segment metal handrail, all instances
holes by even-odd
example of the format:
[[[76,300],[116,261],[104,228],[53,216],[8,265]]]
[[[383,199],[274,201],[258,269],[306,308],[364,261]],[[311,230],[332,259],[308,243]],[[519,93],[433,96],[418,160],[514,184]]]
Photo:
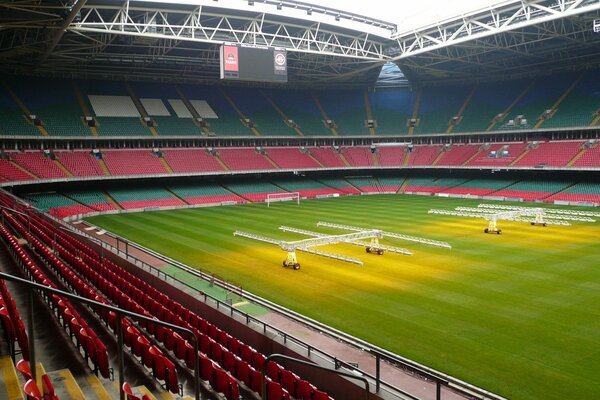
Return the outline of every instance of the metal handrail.
[[[31,319],[27,323],[33,328],[32,309],[32,303],[31,299],[34,288],[42,291],[51,293],[74,300],[79,303],[81,303],[115,312],[117,315],[117,338],[119,350],[118,367],[120,400],[125,400],[125,395],[122,388],[124,381],[124,350],[122,326],[122,316],[126,316],[134,319],[152,323],[181,332],[188,335],[193,338],[194,358],[194,392],[195,400],[200,400],[199,385],[199,343],[198,338],[192,330],[145,316],[116,307],[85,298],[68,292],[46,286],[21,278],[6,273],[0,272],[0,279],[11,281],[27,286],[30,300],[28,306],[28,314]],[[31,337],[29,339],[30,343],[33,344],[33,329],[30,328]],[[33,345],[31,350],[34,355],[36,353]]]
[[[348,368],[369,377],[375,381],[376,392],[379,392],[381,385],[385,386],[406,396],[414,397],[405,391],[382,380],[380,376],[380,361],[385,361],[417,374],[422,378],[436,383],[436,399],[441,399],[441,386],[450,387],[470,397],[475,395],[483,399],[504,400],[503,397],[428,367],[379,347],[300,314],[259,297],[242,289],[242,295],[256,303],[337,339],[351,346],[368,352],[376,358],[376,372],[375,376],[352,365],[291,335],[248,314],[232,307],[228,304],[208,294],[203,292],[204,299],[210,298],[218,307],[228,308],[231,314],[236,313],[242,317],[248,322],[252,321],[262,325],[264,330],[268,328],[282,337],[284,341],[290,340],[307,349],[308,353],[314,352],[330,360],[336,365],[343,365]],[[109,235],[133,248],[142,251],[177,267],[203,280],[212,280],[220,287],[226,290],[234,291],[241,289],[229,283],[218,279],[200,270],[195,269],[136,243],[129,241],[109,231]],[[126,257],[131,257],[134,261],[158,276],[164,276],[165,281],[171,279],[189,288],[196,290],[188,283],[165,273],[132,255],[127,252]],[[101,240],[103,246],[118,254],[123,251],[108,243]],[[86,232],[81,232],[80,235],[86,237],[92,237]],[[61,224],[65,222],[57,219]]]
[[[370,388],[368,380],[361,376],[359,376],[342,371],[321,366],[317,364],[281,354],[275,353],[266,357],[261,369],[261,384],[262,392],[263,396],[266,396],[266,388],[267,384],[266,379],[266,372],[268,364],[271,360],[277,359],[281,359],[289,361],[321,370],[331,372],[335,374],[343,376],[347,378],[356,379],[362,381],[365,385],[365,399],[368,400],[370,396]]]

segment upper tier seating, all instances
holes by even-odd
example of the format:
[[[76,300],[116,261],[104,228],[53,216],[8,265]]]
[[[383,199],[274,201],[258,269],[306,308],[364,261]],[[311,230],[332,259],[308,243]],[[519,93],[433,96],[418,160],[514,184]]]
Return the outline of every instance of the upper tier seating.
[[[84,123],[82,118],[83,112],[78,102],[73,85],[73,82],[69,80],[30,77],[26,79],[17,79],[11,80],[12,88],[19,97],[28,108],[32,114],[35,114],[42,122],[46,130],[50,135],[65,136],[90,136],[90,130]]]
[[[98,161],[90,151],[83,151],[76,151],[70,152],[64,151],[58,152],[54,152],[55,155],[62,165],[63,165],[75,176],[103,176],[104,173]]]
[[[569,142],[571,141],[561,141],[557,142],[548,142],[540,143],[537,148],[530,149],[514,166],[537,166],[541,165],[556,166],[566,166],[569,161],[576,155],[583,144],[583,142],[579,141]]]
[[[183,136],[190,135],[200,135],[202,132],[200,127],[194,123],[191,113],[188,117],[179,117],[168,100],[181,100],[175,86],[170,84],[152,83],[145,82],[141,83],[134,82],[130,84],[133,91],[140,100],[149,116],[155,123],[155,127],[159,135],[179,135]],[[158,102],[159,107],[155,106],[151,107],[148,105],[154,105]],[[199,97],[192,97],[193,100]]]
[[[331,136],[331,132],[323,123],[323,117],[311,93],[301,90],[282,90],[270,89],[265,91],[266,94],[284,114],[289,119],[293,120],[303,134],[307,136]]]
[[[409,159],[408,165],[432,165],[433,162],[440,153],[442,146],[438,145],[430,145],[420,146],[414,146]]]
[[[559,100],[582,73],[565,73],[539,78],[535,82],[528,79],[483,83],[474,88],[472,84],[410,88],[387,88],[374,91],[338,89],[308,91],[291,88],[281,89],[234,86],[181,85],[152,83],[130,83],[110,81],[77,81],[29,77],[9,77],[5,79],[21,103],[22,108],[5,87],[0,90],[0,135],[40,135],[45,130],[50,135],[73,136],[89,136],[94,133],[110,136],[188,135],[247,136],[255,134],[285,136],[332,136],[332,131],[323,123],[326,118],[335,121],[337,135],[371,135],[366,120],[374,119],[374,135],[403,135],[409,133],[408,120],[414,115],[417,121],[413,134],[445,133],[450,127],[454,133],[481,132],[488,130],[533,129],[541,116],[549,109],[551,113],[538,122],[541,128],[561,128],[591,126],[600,108],[600,88],[596,70],[589,70],[563,100]],[[208,126],[201,127],[183,101],[182,95],[201,113],[197,101],[205,101],[215,114],[203,117]],[[95,130],[89,128],[83,118],[85,108],[96,117],[97,126]],[[149,128],[142,117],[145,107],[155,123],[154,130]],[[243,125],[241,113],[255,123],[256,132]],[[27,114],[36,115],[42,122],[41,130],[35,127]],[[137,110],[131,96],[137,97],[144,106]],[[450,125],[452,117],[460,117],[455,127]],[[521,115],[527,122],[523,124],[514,121]],[[76,94],[77,87],[82,97],[80,102]],[[183,110],[186,116],[176,115]]]
[[[587,149],[583,155],[573,163],[573,167],[596,167],[600,165],[600,145],[596,145],[595,147]]]
[[[4,159],[0,159],[0,179],[3,181],[22,181],[33,180],[34,178],[30,175],[20,169],[8,160]]]
[[[129,175],[152,174],[166,174],[168,172],[157,156],[149,150],[102,150],[102,157],[107,167],[112,175]]]
[[[452,145],[451,148],[443,152],[443,154],[439,160],[436,165],[445,166],[459,166],[463,165],[476,154],[480,147],[480,145],[472,144],[465,145]]]
[[[418,115],[417,114],[418,123],[414,130],[414,133],[443,133],[448,129],[451,118],[457,115],[460,108],[467,98],[471,89],[470,87],[443,87],[441,88],[430,88],[426,90],[422,90]]]
[[[551,108],[556,101],[576,79],[576,75],[570,74],[561,74],[555,76],[552,80],[541,78],[537,79],[526,93],[514,106],[511,111],[501,123],[496,124],[495,130],[512,129],[531,129],[535,126],[538,119],[544,111]],[[521,115],[527,120],[527,123],[516,124],[516,123],[511,124],[510,120],[516,121],[516,118]]]
[[[527,143],[511,143],[507,144],[493,144],[488,148],[483,150],[474,158],[466,165],[473,166],[509,166],[520,156],[527,147]]]
[[[162,157],[148,149],[101,150],[102,159],[96,159],[91,150],[53,151],[56,160],[52,160],[40,151],[5,151],[0,160],[0,184],[16,181],[33,181],[37,179],[53,179],[76,180],[80,177],[171,174],[196,174],[287,169],[297,169],[385,167],[461,166],[474,167],[484,166],[494,168],[507,167],[526,168],[546,167],[600,169],[600,147],[584,141],[551,141],[534,144],[530,143],[454,144],[449,147],[440,144],[432,145],[416,145],[412,147],[392,146],[378,146],[373,154],[368,146],[342,147],[336,150],[332,147],[288,147],[264,148],[259,152],[254,148],[219,148],[215,157],[202,148],[168,148],[161,150]]]
[[[337,152],[333,148],[329,147],[310,147],[309,150],[312,156],[317,160],[325,167],[344,167],[345,165]]]
[[[379,162],[379,166],[399,166],[403,165],[404,160],[407,153],[407,147],[396,146],[390,147],[380,147],[377,149]]]
[[[267,154],[280,168],[285,169],[319,168],[319,164],[306,153],[300,149],[295,147],[289,148],[277,148],[274,147],[270,148],[264,148]]]
[[[583,77],[573,90],[559,106],[554,115],[543,123],[542,128],[562,128],[582,126],[589,126],[594,119],[597,111],[600,109],[600,84],[596,71],[586,71]]]
[[[367,115],[363,91],[355,90],[330,90],[315,92],[315,96],[319,101],[329,119],[333,120],[337,127],[337,133],[340,135],[369,135],[370,133],[365,124],[365,120],[367,120]]]
[[[256,129],[264,136],[286,136],[297,135],[286,123],[264,96],[260,90],[245,88],[228,87],[223,89],[242,113],[253,122]]]
[[[232,170],[268,170],[277,169],[263,155],[258,153],[254,148],[222,148],[218,150],[219,158]]]
[[[96,116],[97,124],[97,131],[100,135],[113,136],[150,136],[151,132],[143,122],[139,113],[136,109],[124,82],[102,81],[89,80],[76,82],[90,111]],[[106,97],[97,97],[96,107],[104,113],[98,117],[88,96],[120,96],[112,101]]]
[[[250,129],[244,126],[240,120],[240,116],[222,93],[218,87],[201,86],[191,85],[179,86],[187,99],[201,99],[207,101],[218,117],[205,120],[209,123],[209,130],[219,136],[248,136],[253,135]]]
[[[344,147],[342,153],[350,165],[354,167],[369,166],[375,166],[374,156],[371,152],[369,147],[358,147]]]
[[[408,130],[407,123],[408,119],[412,116],[415,100],[415,92],[406,90],[379,90],[368,93],[373,118],[376,122],[377,126],[374,131],[379,135],[394,135],[407,134]]]
[[[47,158],[40,152],[35,152],[13,153],[13,157],[15,162],[35,175],[41,178],[60,178],[65,177],[68,175],[56,165],[53,160]]]
[[[453,128],[453,132],[457,133],[472,132],[483,132],[489,127],[495,117],[506,110],[509,105],[519,96],[530,83],[527,79],[505,82],[494,82],[481,84],[477,87],[471,100],[463,112],[461,121]]]
[[[27,118],[27,116],[5,89],[4,87],[0,86],[0,135],[18,135],[39,136],[40,132]]]
[[[215,157],[207,153],[206,149],[172,149],[162,149],[163,157],[175,173],[205,172],[214,171],[223,171],[224,169],[215,158]]]

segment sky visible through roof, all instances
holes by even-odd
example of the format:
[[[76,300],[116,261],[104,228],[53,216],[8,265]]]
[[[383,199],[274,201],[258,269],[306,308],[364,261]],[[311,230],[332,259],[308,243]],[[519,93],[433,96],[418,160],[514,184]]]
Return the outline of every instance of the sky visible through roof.
[[[367,16],[398,24],[398,30],[401,31],[408,29],[416,28],[443,20],[452,17],[457,16],[463,13],[486,7],[492,4],[500,3],[500,0],[420,0],[416,1],[400,0],[336,0],[306,1],[305,2],[317,4],[321,6],[329,7]]]

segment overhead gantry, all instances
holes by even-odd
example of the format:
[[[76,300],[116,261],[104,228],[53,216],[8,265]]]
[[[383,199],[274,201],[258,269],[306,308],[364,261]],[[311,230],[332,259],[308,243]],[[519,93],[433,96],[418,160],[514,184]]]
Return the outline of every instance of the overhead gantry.
[[[502,220],[509,221],[526,222],[532,225],[546,226],[548,225],[571,226],[569,221],[586,222],[596,222],[590,217],[599,217],[600,213],[572,210],[552,209],[537,207],[529,207],[509,206],[489,204],[479,204],[478,207],[457,207],[453,210],[433,209],[429,210],[428,214],[448,215],[477,218],[481,218],[488,221],[488,227],[484,229],[484,233],[492,233],[501,234],[502,230],[498,226],[498,221]]]
[[[279,227],[280,230],[310,236],[310,238],[293,241],[285,241],[235,230],[234,235],[279,246],[283,250],[287,252],[287,256],[283,263],[283,267],[290,267],[296,270],[300,268],[296,253],[298,251],[359,265],[363,265],[362,261],[356,258],[338,254],[312,249],[315,247],[343,243],[364,247],[367,253],[382,255],[386,252],[396,253],[406,255],[414,254],[405,248],[381,244],[379,240],[388,237],[451,249],[448,243],[434,240],[387,232],[377,229],[362,228],[324,222],[318,222],[317,226],[341,229],[352,232],[334,235],[310,231],[302,229],[284,226]]]

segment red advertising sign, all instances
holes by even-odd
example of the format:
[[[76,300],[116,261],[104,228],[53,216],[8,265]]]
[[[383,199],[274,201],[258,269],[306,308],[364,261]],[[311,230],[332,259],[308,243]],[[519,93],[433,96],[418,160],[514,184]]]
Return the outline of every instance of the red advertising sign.
[[[223,63],[224,71],[233,72],[239,72],[239,67],[238,48],[234,46],[229,46],[225,45],[223,48]]]

